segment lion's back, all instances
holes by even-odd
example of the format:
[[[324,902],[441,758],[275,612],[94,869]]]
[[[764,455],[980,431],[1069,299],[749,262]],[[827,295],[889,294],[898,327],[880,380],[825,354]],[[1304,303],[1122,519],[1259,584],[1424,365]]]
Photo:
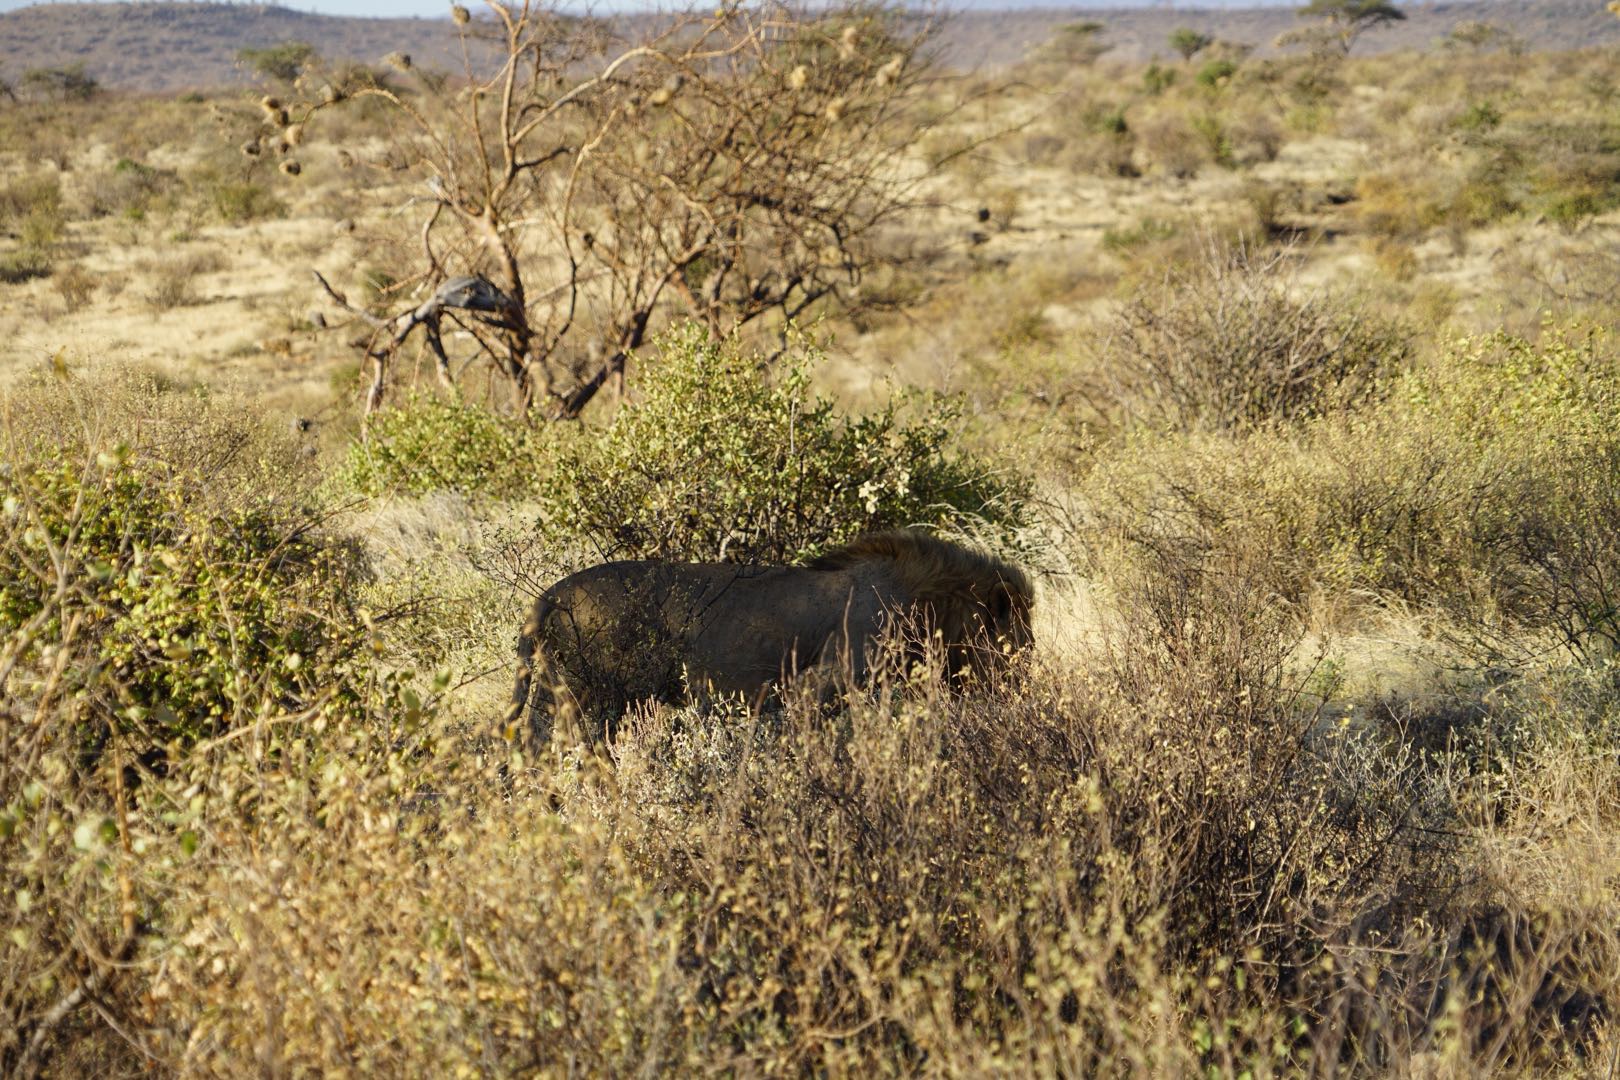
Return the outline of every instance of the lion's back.
[[[730,564],[685,564],[639,561],[606,563],[567,577],[547,591],[544,600],[549,612],[541,631],[546,649],[573,682],[621,686],[627,699],[674,696],[681,682],[703,683],[719,691],[752,694],[789,673],[825,661],[835,639],[847,639],[857,649],[881,627],[885,606],[896,601],[896,585],[867,569],[832,571],[790,567],[753,567]]]

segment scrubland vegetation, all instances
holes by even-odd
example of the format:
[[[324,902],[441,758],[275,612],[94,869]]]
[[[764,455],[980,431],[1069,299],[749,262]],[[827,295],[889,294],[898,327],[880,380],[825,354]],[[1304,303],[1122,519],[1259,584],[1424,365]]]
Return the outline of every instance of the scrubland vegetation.
[[[1620,364],[1611,237],[1620,215],[1611,52],[1535,53],[1476,26],[1419,56],[1272,56],[1179,36],[1152,65],[1116,64],[1077,26],[1006,74],[916,79],[867,132],[914,148],[885,163],[910,185],[788,327],[781,314],[805,295],[768,284],[694,311],[677,286],[628,324],[581,254],[574,345],[552,358],[562,396],[624,345],[622,397],[607,377],[575,421],[553,421],[513,392],[506,323],[444,322],[448,380],[420,334],[387,355],[387,393],[368,417],[379,337],[310,281],[313,265],[354,310],[387,321],[461,272],[511,288],[489,246],[453,240],[425,275],[416,156],[375,94],[321,109],[305,130],[255,99],[0,101],[0,326],[8,340],[0,491],[0,1068],[17,1075],[480,1074],[1608,1075],[1620,1055]],[[832,705],[792,692],[771,707],[650,708],[628,719],[609,750],[515,742],[503,726],[513,642],[527,599],[565,570],[604,557],[797,560],[868,529],[932,526],[1016,556],[1041,576],[1034,650],[996,682],[956,694],[894,657]],[[851,47],[846,12],[810,28],[807,51],[777,73],[835,126],[857,99],[794,73],[800,63],[871,81],[890,59]],[[426,113],[457,79],[398,65],[342,77]],[[529,328],[555,327],[541,294],[551,248],[527,249]],[[716,248],[676,272],[694,296],[728,256]],[[644,181],[627,139],[623,183]]]

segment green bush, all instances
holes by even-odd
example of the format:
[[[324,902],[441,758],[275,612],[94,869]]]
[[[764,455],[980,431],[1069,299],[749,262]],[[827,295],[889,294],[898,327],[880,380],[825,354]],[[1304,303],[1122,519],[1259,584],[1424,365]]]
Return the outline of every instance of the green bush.
[[[1502,112],[1489,101],[1480,101],[1471,105],[1456,122],[1457,129],[1464,132],[1475,133],[1490,131],[1498,127],[1504,118]]]
[[[1143,71],[1143,86],[1146,93],[1153,96],[1159,96],[1175,84],[1177,72],[1172,68],[1163,67],[1156,63],[1152,63]]]
[[[586,549],[598,556],[793,561],[871,530],[913,525],[985,529],[1006,544],[1029,519],[1027,482],[971,463],[952,449],[957,413],[951,402],[910,398],[863,417],[848,416],[810,390],[810,371],[821,355],[813,346],[798,344],[775,378],[765,377],[761,358],[690,327],[667,334],[647,356],[634,397],[605,424],[529,427],[503,419],[480,407],[418,394],[370,420],[366,439],[352,445],[340,473],[343,483],[362,494],[422,494],[440,489],[507,499],[529,497],[541,503],[538,541],[557,555]]]
[[[363,574],[357,552],[322,528],[323,509],[306,497],[313,479],[289,447],[269,437],[250,416],[148,381],[42,386],[20,392],[10,403],[0,534],[0,637],[18,649],[17,662],[49,672],[23,694],[71,699],[75,723],[93,749],[115,725],[148,750],[184,743],[280,712],[328,719],[343,715],[357,700],[356,664],[365,636],[347,600]]]
[[[366,438],[351,445],[340,474],[346,485],[365,495],[395,494],[418,495],[439,489],[509,498],[533,493],[545,466],[545,431],[506,421],[487,409],[457,401],[448,401],[426,394],[412,393],[397,407],[376,414],[369,420]]]
[[[1208,89],[1216,89],[1224,85],[1238,71],[1238,66],[1234,61],[1227,59],[1216,59],[1206,62],[1197,73],[1196,80],[1199,85]]]
[[[353,547],[328,529],[329,510],[310,500],[313,473],[288,440],[272,436],[247,404],[179,392],[151,378],[68,378],[7,391],[0,457],[0,892],[8,905],[0,961],[0,1014],[9,1019],[0,1043],[0,1069],[20,1075],[91,1074],[122,1070],[119,1047],[99,1038],[109,1028],[75,1005],[83,994],[119,1012],[151,982],[135,974],[149,956],[182,952],[184,875],[205,863],[232,863],[254,831],[342,830],[359,771],[391,789],[389,814],[398,813],[422,724],[433,713],[403,673],[385,669],[370,615],[349,607],[363,569]],[[283,813],[280,800],[320,792],[308,818]],[[131,1031],[146,1023],[127,1013],[115,1025]],[[208,825],[221,812],[231,820],[222,830]]]
[[[779,562],[796,560],[871,530],[903,526],[985,526],[1007,538],[1027,521],[1027,488],[1021,480],[969,462],[950,448],[957,414],[949,402],[919,400],[910,419],[893,403],[871,416],[849,417],[811,391],[809,371],[820,356],[814,346],[798,345],[773,379],[760,376],[761,359],[690,326],[666,336],[642,369],[637,400],[621,409],[609,425],[563,445],[555,467],[541,486],[541,534],[557,545],[585,544],[612,556]]]

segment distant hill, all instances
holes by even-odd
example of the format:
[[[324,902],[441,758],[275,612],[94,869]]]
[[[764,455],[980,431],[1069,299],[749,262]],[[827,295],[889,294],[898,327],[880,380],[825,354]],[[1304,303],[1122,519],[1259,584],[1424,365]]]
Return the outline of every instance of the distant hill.
[[[1172,55],[1166,43],[1171,31],[1189,26],[1224,40],[1256,46],[1257,56],[1277,52],[1271,45],[1279,34],[1302,25],[1293,5],[1278,7],[1217,7],[1212,4],[1207,9],[1114,9],[1041,7],[993,12],[976,11],[959,16],[947,32],[947,53],[960,65],[1004,66],[1016,62],[1063,24],[1085,20],[1104,25],[1103,41],[1112,46],[1109,56],[1139,60]],[[1429,49],[1462,21],[1485,21],[1520,35],[1533,50],[1563,50],[1620,43],[1620,20],[1606,10],[1602,0],[1432,0],[1424,3],[1402,3],[1407,19],[1366,34],[1357,45],[1357,53]]]
[[[15,81],[26,69],[83,63],[90,74],[111,88],[159,92],[237,85],[251,81],[236,61],[237,49],[294,40],[312,42],[327,59],[375,62],[392,51],[404,51],[425,66],[460,67],[460,52],[449,20],[413,18],[340,18],[263,5],[144,2],[140,3],[40,4],[0,14],[0,76]],[[1114,55],[1142,59],[1169,52],[1164,42],[1171,30],[1186,25],[1267,50],[1276,35],[1300,23],[1290,7],[1192,10],[1039,7],[1017,10],[962,12],[950,22],[942,41],[948,58],[958,65],[999,67],[1015,62],[1062,25],[1080,19],[1102,22]],[[1561,49],[1620,42],[1620,22],[1596,0],[1472,0],[1407,4],[1408,20],[1367,35],[1359,48],[1370,51],[1427,47],[1464,20],[1486,20],[1518,33],[1536,49]]]

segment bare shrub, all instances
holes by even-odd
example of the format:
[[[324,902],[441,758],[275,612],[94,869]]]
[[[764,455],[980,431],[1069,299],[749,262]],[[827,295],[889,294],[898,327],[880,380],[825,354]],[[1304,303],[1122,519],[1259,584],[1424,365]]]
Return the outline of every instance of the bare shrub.
[[[69,311],[81,310],[88,304],[97,286],[97,279],[80,265],[74,264],[63,269],[54,274],[51,282],[52,286],[62,298]]]
[[[1116,312],[1108,346],[1114,381],[1112,398],[1127,421],[1184,428],[1234,428],[1308,416],[1331,404],[1348,404],[1367,394],[1378,376],[1397,369],[1408,354],[1407,336],[1398,328],[1372,317],[1354,303],[1329,295],[1303,292],[1292,275],[1289,248],[1260,253],[1241,243],[1227,248],[1206,240],[1197,262],[1190,268],[1173,267]]]
[[[121,214],[133,220],[140,220],[159,199],[178,188],[180,178],[173,170],[157,168],[130,158],[121,158],[110,169],[97,171],[86,181],[83,194],[86,212],[92,216]]]
[[[856,6],[805,11],[774,3],[737,6],[645,24],[559,17],[525,0],[496,6],[490,24],[457,24],[470,48],[490,34],[501,63],[493,76],[470,60],[460,83],[407,72],[408,88],[342,84],[324,99],[276,106],[313,134],[312,120],[346,100],[390,106],[401,131],[388,157],[422,186],[421,217],[402,252],[405,261],[378,311],[363,310],[329,287],[331,299],[360,313],[375,328],[364,349],[374,374],[367,411],[381,403],[393,354],[420,328],[447,386],[454,370],[439,329],[446,319],[468,330],[474,359],[509,388],[513,412],[574,418],[604,386],[620,385],[626,359],[669,310],[703,321],[716,334],[766,317],[787,321],[827,303],[858,304],[857,283],[875,259],[880,230],[912,203],[919,179],[904,160],[926,125],[916,107],[929,77],[928,24],[885,8]]]
[[[1153,171],[1181,179],[1191,178],[1214,160],[1209,139],[1198,130],[1187,113],[1177,109],[1162,108],[1134,123],[1136,154],[1143,162],[1143,171]]]
[[[204,253],[180,253],[160,261],[147,262],[142,270],[150,276],[151,284],[144,298],[150,310],[160,313],[196,302],[196,280],[204,274],[216,272],[223,267],[223,258],[216,252]]]

